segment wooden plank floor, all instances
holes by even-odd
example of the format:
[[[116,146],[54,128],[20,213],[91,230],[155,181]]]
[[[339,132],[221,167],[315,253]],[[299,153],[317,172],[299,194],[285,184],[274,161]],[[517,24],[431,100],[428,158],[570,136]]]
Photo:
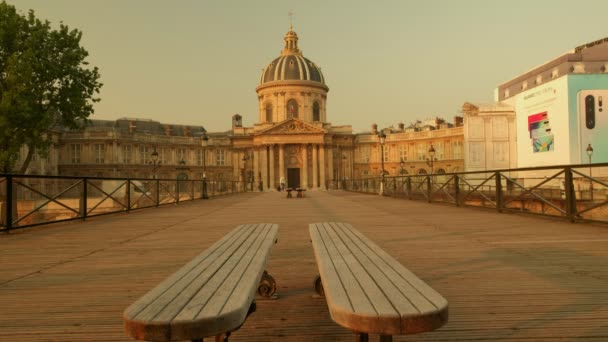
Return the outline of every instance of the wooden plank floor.
[[[308,191],[305,198],[286,199],[284,193],[250,193],[223,197],[91,219],[87,221],[52,225],[0,235],[0,341],[130,341],[123,332],[121,314],[128,305],[239,224],[268,222],[280,224],[279,241],[273,250],[268,270],[277,280],[279,300],[258,300],[258,309],[230,341],[352,341],[353,335],[330,320],[324,299],[313,297],[312,283],[317,272],[308,232],[308,223],[326,221],[348,221],[442,294],[450,302],[450,318],[447,325],[435,332],[395,338],[402,341],[608,341],[608,226],[586,224],[572,224],[551,219],[424,203],[353,193]]]

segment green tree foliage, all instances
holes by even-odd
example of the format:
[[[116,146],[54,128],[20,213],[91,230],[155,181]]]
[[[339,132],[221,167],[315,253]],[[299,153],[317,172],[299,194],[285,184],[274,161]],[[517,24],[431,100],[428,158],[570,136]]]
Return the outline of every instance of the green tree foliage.
[[[48,133],[53,128],[62,127],[73,129],[81,128],[93,112],[93,103],[100,100],[94,96],[99,93],[102,84],[98,82],[100,76],[96,67],[90,69],[86,60],[88,52],[79,44],[83,33],[75,29],[71,30],[62,23],[58,29],[53,29],[48,21],[42,21],[36,18],[33,11],[29,11],[28,15],[22,15],[12,6],[3,1],[0,4],[0,172],[12,172],[19,155],[19,148],[24,145],[28,147],[28,153],[23,164],[17,172],[24,173],[35,151],[44,158],[51,144]]]

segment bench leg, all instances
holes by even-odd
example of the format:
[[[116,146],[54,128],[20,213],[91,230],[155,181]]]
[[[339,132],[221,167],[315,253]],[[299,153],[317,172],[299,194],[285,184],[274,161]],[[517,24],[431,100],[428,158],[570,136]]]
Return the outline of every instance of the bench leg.
[[[363,333],[357,332],[355,334],[355,341],[358,342],[368,342],[369,340],[368,334],[367,333]]]
[[[320,296],[324,297],[324,290],[320,276],[318,275],[315,279],[313,285],[315,292]]]
[[[263,297],[276,299],[277,298],[275,294],[276,292],[276,283],[273,277],[266,272],[268,271],[264,271],[257,290],[257,294]]]

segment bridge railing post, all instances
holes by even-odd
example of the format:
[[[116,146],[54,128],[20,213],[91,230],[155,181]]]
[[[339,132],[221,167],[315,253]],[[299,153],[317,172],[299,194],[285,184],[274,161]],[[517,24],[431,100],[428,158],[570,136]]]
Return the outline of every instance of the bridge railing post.
[[[454,177],[454,194],[455,202],[456,206],[460,206],[460,197],[459,180],[459,176],[456,174]]]
[[[503,206],[503,195],[501,179],[502,178],[500,172],[495,172],[495,180],[496,188],[495,192],[496,202],[496,208],[498,212],[502,212]]]
[[[80,215],[82,220],[85,220],[87,216],[87,209],[88,205],[87,201],[88,193],[88,181],[86,177],[85,176],[82,180],[83,188],[81,192],[80,207]]]
[[[16,197],[13,192],[13,179],[11,175],[6,175],[6,193],[5,210],[3,210],[5,218],[5,227],[8,233],[12,229],[13,215],[13,211],[17,211],[18,206],[17,202]]]
[[[575,191],[574,188],[572,170],[570,167],[566,167],[564,171],[565,175],[565,182],[564,187],[566,202],[566,214],[571,222],[575,222],[576,214],[577,210],[576,205]]]

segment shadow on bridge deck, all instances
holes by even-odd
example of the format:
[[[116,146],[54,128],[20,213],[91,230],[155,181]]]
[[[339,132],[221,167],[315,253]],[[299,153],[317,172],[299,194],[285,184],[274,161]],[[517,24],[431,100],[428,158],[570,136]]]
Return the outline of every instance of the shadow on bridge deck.
[[[312,283],[317,271],[308,235],[308,222],[342,221],[351,223],[447,298],[450,304],[449,323],[438,331],[394,339],[412,341],[544,341],[608,340],[608,227],[588,224],[572,224],[549,219],[422,203],[353,193],[309,191],[304,199],[286,199],[284,193],[250,193],[97,218],[82,222],[53,225],[0,235],[0,340],[105,341],[129,341],[122,329],[122,311],[132,302],[240,223],[280,223],[279,241],[273,250],[268,269],[277,280],[279,300],[258,302],[258,310],[230,339],[256,341],[286,340],[301,341],[352,341],[353,334],[332,322],[323,299],[313,297]]]

